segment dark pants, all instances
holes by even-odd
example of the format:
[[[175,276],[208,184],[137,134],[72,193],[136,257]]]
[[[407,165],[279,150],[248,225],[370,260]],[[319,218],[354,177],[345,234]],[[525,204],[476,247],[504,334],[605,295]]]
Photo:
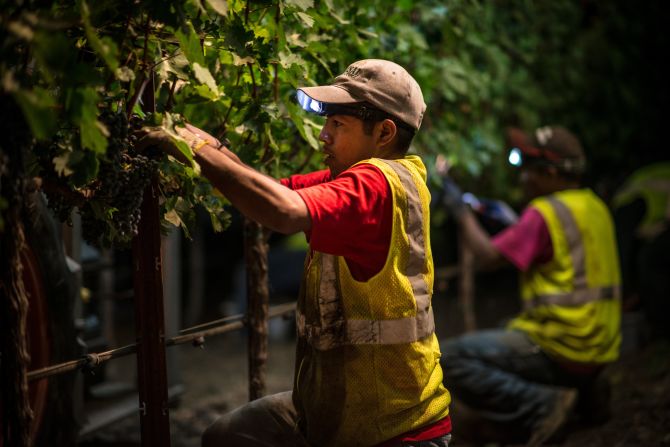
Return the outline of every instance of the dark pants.
[[[458,402],[464,403],[482,422],[511,433],[512,439],[523,442],[538,424],[547,416],[554,406],[559,392],[563,387],[582,389],[593,381],[593,374],[577,374],[569,372],[550,358],[522,332],[509,330],[485,330],[447,340],[441,344],[442,352],[441,364],[444,372],[444,383],[455,398],[455,404],[452,413],[455,439],[459,439],[459,413]],[[474,428],[482,433],[486,430],[482,424]],[[495,435],[496,428],[488,430]]]
[[[299,430],[297,422],[298,417],[292,402],[292,392],[284,392],[265,397],[251,402],[221,417],[208,428],[203,435],[202,442],[202,447],[215,447],[219,446],[234,447],[308,447],[308,443]],[[398,443],[396,447],[448,447],[451,435],[446,435],[432,440],[403,443]]]

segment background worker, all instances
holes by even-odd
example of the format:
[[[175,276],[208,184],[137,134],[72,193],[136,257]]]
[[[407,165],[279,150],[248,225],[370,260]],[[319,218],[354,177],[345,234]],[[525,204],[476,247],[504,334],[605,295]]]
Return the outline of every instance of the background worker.
[[[616,192],[612,201],[613,212],[620,255],[623,287],[624,307],[632,309],[641,308],[649,325],[652,337],[670,337],[670,276],[667,269],[670,264],[670,162],[659,162],[641,168],[634,172]]]
[[[293,391],[272,395],[250,403],[220,418],[203,435],[203,446],[327,446],[416,445],[447,446],[450,438],[449,393],[444,387],[432,310],[433,267],[429,233],[429,201],[425,167],[418,156],[405,155],[423,117],[425,105],[419,85],[401,66],[385,60],[366,60],[353,63],[329,86],[299,88],[297,98],[304,109],[328,117],[320,134],[328,170],[290,177],[277,182],[242,164],[237,157],[207,134],[190,126],[178,131],[193,150],[204,175],[246,216],[274,230],[286,233],[305,231],[310,247],[297,306],[296,322],[298,337]],[[165,132],[153,131],[141,141],[142,146],[156,145],[179,157],[174,144]]]
[[[510,153],[510,162],[520,167],[520,179],[526,198],[530,201],[517,222],[491,239],[462,201],[459,189],[447,180],[447,205],[459,223],[463,240],[474,252],[480,267],[493,268],[511,264],[520,271],[522,310],[504,329],[478,331],[442,342],[445,381],[454,396],[455,437],[469,436],[477,441],[529,442],[530,446],[542,444],[563,424],[576,404],[577,390],[581,390],[583,406],[591,402],[598,374],[604,365],[617,359],[620,345],[620,277],[613,223],[607,207],[591,190],[579,186],[585,163],[583,151],[577,138],[563,127],[539,127],[530,138],[519,130],[511,130],[508,138],[515,146]],[[462,426],[460,415],[470,414],[477,423],[472,432],[468,432],[467,417]]]

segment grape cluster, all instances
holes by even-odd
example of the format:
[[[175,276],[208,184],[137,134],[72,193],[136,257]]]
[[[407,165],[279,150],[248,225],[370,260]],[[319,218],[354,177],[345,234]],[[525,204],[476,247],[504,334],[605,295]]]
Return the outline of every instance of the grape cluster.
[[[99,118],[109,131],[107,152],[100,162],[97,178],[86,186],[91,198],[83,203],[78,203],[78,211],[81,216],[83,239],[97,247],[116,245],[122,247],[127,246],[137,234],[144,191],[157,172],[159,164],[155,156],[147,153],[137,153],[134,148],[135,136],[129,131],[129,127],[137,127],[139,120],[132,120],[130,125],[124,114],[110,111],[103,111]],[[48,202],[55,215],[62,221],[68,221],[74,205],[65,195],[49,194]],[[55,147],[47,152],[47,158],[51,160]]]
[[[99,183],[96,193],[101,200],[107,200],[116,196],[120,186],[120,172],[119,167],[122,162],[123,154],[127,153],[129,147],[128,138],[128,124],[124,113],[114,113],[110,111],[104,111],[100,117],[100,121],[105,124],[110,133],[106,155],[100,164],[98,176]]]
[[[83,237],[89,242],[95,245],[110,245],[114,243],[121,246],[128,245],[137,234],[144,191],[158,170],[158,162],[134,150],[135,137],[129,130],[129,124],[124,114],[114,113],[104,113],[100,119],[107,127],[110,133],[106,160],[101,163],[95,197],[98,204],[98,213],[93,206],[81,208]],[[100,215],[101,208],[105,212]]]
[[[144,191],[156,172],[158,166],[157,162],[143,155],[138,154],[133,157],[125,153],[125,158],[128,162],[124,164],[124,168],[122,172],[119,192],[112,204],[116,209],[114,221],[117,227],[117,232],[121,238],[131,238],[137,234],[141,211],[141,207]]]
[[[55,172],[52,161],[54,157],[60,154],[65,143],[64,139],[61,135],[57,135],[53,140],[48,143],[38,142],[35,147],[36,162],[39,167],[42,179],[47,182],[53,185],[57,185],[61,188],[44,188],[43,191],[47,200],[47,205],[57,219],[72,226],[72,213],[75,207],[72,197],[66,194],[72,191],[70,187],[64,183],[63,179]]]

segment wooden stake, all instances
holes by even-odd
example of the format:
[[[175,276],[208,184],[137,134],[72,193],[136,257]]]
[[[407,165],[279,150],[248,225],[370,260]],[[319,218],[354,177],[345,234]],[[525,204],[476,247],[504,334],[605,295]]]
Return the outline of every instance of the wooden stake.
[[[268,263],[267,259],[268,253],[267,234],[261,225],[245,218],[245,259],[247,275],[248,326],[249,332],[248,346],[249,364],[249,401],[254,400],[266,395],[266,372],[268,352],[268,305],[269,301],[268,276]]]
[[[142,206],[142,211],[138,234],[133,241],[134,277],[137,350],[139,405],[141,429],[141,441],[143,447],[170,447],[165,336],[164,311],[161,260],[160,226],[157,189],[157,180],[155,177],[145,191]]]

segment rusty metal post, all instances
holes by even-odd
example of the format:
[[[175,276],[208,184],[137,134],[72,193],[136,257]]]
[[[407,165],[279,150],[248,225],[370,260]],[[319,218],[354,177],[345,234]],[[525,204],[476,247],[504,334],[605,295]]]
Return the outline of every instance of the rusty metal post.
[[[247,312],[249,336],[248,340],[249,392],[249,401],[254,400],[266,395],[266,372],[268,352],[268,305],[269,301],[268,276],[268,257],[267,231],[259,224],[246,218],[244,227],[245,233],[244,245],[247,280],[247,296],[248,308]]]
[[[470,332],[476,330],[476,322],[474,310],[474,254],[462,237],[459,244],[459,286],[458,290],[459,302],[463,313],[464,321],[464,328],[465,332]]]
[[[170,443],[165,338],[163,291],[162,280],[160,227],[157,188],[157,179],[154,178],[149,186],[145,190],[139,226],[139,232],[133,242],[135,307],[136,323],[138,383],[142,447],[154,446],[169,447]]]

